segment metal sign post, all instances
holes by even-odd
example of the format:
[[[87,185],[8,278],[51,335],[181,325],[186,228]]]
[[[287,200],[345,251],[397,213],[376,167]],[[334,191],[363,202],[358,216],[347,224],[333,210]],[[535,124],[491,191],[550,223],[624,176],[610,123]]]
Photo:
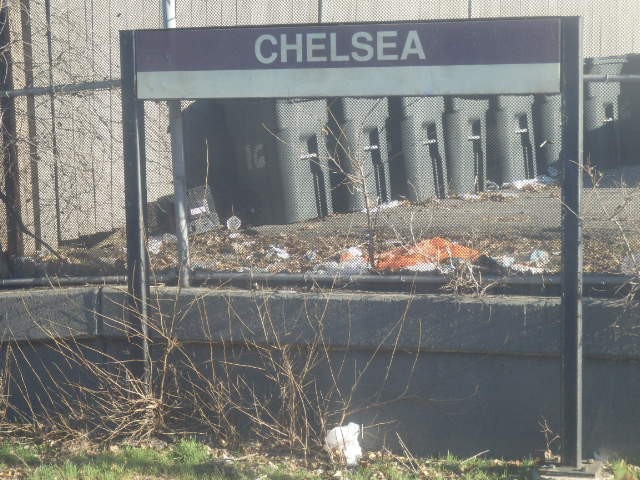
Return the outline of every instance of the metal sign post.
[[[123,152],[125,172],[125,203],[127,247],[127,275],[129,299],[127,309],[130,319],[130,324],[135,331],[132,336],[131,367],[132,373],[144,381],[144,385],[151,387],[151,361],[148,340],[148,328],[149,270],[145,231],[146,203],[146,172],[144,130],[144,104],[137,99],[135,87],[136,80],[134,59],[135,45],[135,34],[130,31],[120,31],[123,129]]]
[[[581,19],[576,17],[545,17],[541,18],[458,20],[444,21],[342,24],[323,24],[129,31],[121,33],[122,85],[129,289],[140,328],[147,328],[148,269],[144,238],[144,207],[146,203],[144,179],[143,125],[138,115],[140,100],[169,100],[211,98],[254,98],[411,96],[541,94],[563,94],[563,196],[562,215],[563,237],[562,306],[564,329],[563,373],[564,463],[574,468],[581,466],[582,404],[582,246],[580,218],[582,179],[582,75]],[[148,365],[148,345],[139,347]]]
[[[581,206],[583,170],[583,74],[582,23],[580,18],[565,18],[562,25],[562,91],[563,99],[562,136],[563,140],[561,158],[563,169],[562,200],[562,226],[563,230],[562,251],[563,270],[562,275],[562,316],[564,324],[563,377],[563,464],[576,468],[582,467],[582,277],[582,249]]]

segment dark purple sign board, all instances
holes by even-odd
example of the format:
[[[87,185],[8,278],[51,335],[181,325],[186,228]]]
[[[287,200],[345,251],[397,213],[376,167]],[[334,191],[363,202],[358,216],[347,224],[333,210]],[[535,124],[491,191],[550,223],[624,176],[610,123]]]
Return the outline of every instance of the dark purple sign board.
[[[560,45],[561,23],[560,18],[535,18],[462,21],[304,25],[135,31],[135,63],[138,99],[306,97],[339,96],[434,95],[556,93],[560,91]]]

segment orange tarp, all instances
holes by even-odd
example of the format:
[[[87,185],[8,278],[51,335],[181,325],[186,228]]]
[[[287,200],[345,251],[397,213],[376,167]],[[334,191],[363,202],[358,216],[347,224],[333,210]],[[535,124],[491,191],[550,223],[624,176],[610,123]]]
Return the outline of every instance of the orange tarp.
[[[463,259],[471,261],[475,261],[481,256],[481,252],[474,249],[457,244],[440,237],[434,237],[434,238],[422,240],[411,246],[407,247],[400,247],[378,254],[376,267],[381,270],[399,270],[416,265],[428,263],[439,263],[447,261],[453,258]],[[341,261],[347,261],[353,259],[353,254],[346,253],[341,256]]]

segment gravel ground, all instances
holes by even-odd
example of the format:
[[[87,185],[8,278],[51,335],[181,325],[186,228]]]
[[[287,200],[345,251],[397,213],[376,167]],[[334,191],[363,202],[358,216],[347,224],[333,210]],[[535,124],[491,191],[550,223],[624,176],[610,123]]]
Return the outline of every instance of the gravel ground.
[[[544,266],[545,271],[553,272],[559,269],[561,244],[560,191],[559,187],[547,187],[537,191],[505,191],[433,201],[420,205],[401,204],[393,208],[381,209],[371,215],[375,227],[377,252],[381,252],[402,245],[410,245],[422,239],[440,236],[474,248],[491,257],[512,256],[519,262],[526,262],[534,250],[541,249],[549,253],[550,262]],[[358,247],[366,251],[369,234],[366,213],[335,214],[324,219],[289,225],[275,225],[244,228],[235,235],[222,228],[191,238],[191,259],[194,267],[228,271],[300,272],[312,270],[320,264],[334,260],[345,248]],[[640,188],[603,187],[599,188],[585,188],[583,217],[585,246],[585,272],[620,272],[622,263],[630,252],[640,252]],[[19,259],[16,270],[23,276],[38,276],[44,274],[123,274],[126,258],[124,230],[117,230],[98,243],[87,248],[62,249],[67,261],[61,264],[48,257],[37,259]],[[169,240],[150,251],[152,266],[158,271],[176,266],[175,243]]]

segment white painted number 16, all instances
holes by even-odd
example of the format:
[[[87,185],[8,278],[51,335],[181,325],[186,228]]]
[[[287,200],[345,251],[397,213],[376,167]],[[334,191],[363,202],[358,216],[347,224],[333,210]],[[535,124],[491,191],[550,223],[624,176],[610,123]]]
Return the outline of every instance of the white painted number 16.
[[[245,157],[247,165],[248,170],[261,169],[266,166],[266,159],[263,152],[263,144],[258,144],[254,146],[250,145],[245,145]]]

